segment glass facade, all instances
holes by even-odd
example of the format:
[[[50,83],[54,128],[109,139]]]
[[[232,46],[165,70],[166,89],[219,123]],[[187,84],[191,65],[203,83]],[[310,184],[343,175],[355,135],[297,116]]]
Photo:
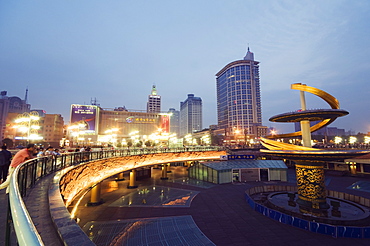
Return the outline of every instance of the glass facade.
[[[202,130],[202,99],[199,97],[194,97],[194,94],[188,94],[188,98],[183,102],[180,103],[180,136],[183,136],[189,133],[193,133],[193,132]]]
[[[224,129],[228,129],[229,131],[238,130],[245,134],[254,134],[253,132],[254,126],[262,126],[262,124],[260,90],[259,67],[259,62],[254,61],[253,54],[248,48],[248,52],[244,60],[235,61],[227,65],[216,74],[217,88],[217,101],[218,123],[219,128]]]

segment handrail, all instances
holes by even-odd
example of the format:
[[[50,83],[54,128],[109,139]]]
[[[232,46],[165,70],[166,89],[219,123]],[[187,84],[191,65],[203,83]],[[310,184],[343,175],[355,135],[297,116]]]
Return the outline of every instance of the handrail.
[[[197,151],[201,151],[224,150],[224,147],[216,146],[188,146],[190,147],[176,148],[142,148],[122,149],[91,152],[78,152],[66,153],[59,156],[35,158],[27,161],[20,165],[14,170],[10,184],[10,191],[9,198],[10,206],[7,208],[11,210],[12,219],[18,242],[19,245],[36,246],[42,246],[44,245],[40,236],[30,216],[22,198],[27,196],[27,190],[33,187],[37,181],[47,175],[70,166],[76,165],[83,162],[106,158],[128,156],[146,154],[182,152]],[[9,229],[9,221],[6,228]]]
[[[18,188],[18,178],[17,180],[19,170],[21,169],[19,165],[14,171],[11,180],[10,188],[9,193],[9,198],[11,209],[12,218],[14,227],[17,237],[18,243],[20,246],[27,245],[40,245],[40,246],[44,245],[38,232],[30,217]]]

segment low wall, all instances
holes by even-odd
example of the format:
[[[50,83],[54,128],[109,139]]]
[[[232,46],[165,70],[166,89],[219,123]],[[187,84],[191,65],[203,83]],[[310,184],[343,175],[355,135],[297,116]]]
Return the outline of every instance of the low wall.
[[[158,164],[173,162],[175,162],[205,160],[210,160],[219,159],[221,155],[226,155],[226,151],[215,151],[197,152],[192,152],[164,153],[139,155],[122,157],[116,157],[93,161],[78,166],[70,170],[61,177],[60,184],[60,191],[66,205],[69,206],[73,199],[79,192],[92,186],[100,181],[118,173],[140,167]]]
[[[264,215],[265,216],[285,224],[316,233],[324,234],[329,235],[336,238],[344,237],[345,238],[370,238],[370,226],[366,227],[344,226],[340,226],[325,224],[307,220],[283,213],[267,207],[261,204],[254,201],[251,197],[251,195],[259,193],[284,191],[297,192],[297,186],[281,185],[267,185],[265,186],[258,186],[248,189],[245,193],[245,198],[248,204],[256,211]],[[331,197],[343,199],[354,202],[367,207],[370,207],[370,199],[346,193],[342,192],[327,190],[327,194]]]
[[[76,166],[67,168],[62,170],[56,174],[49,190],[49,197],[50,213],[55,226],[59,234],[65,245],[95,245],[82,230],[75,221],[71,218],[71,214],[68,212],[67,207],[78,193],[88,188],[106,178],[118,173],[140,167],[164,163],[190,161],[219,159],[221,155],[226,155],[226,151],[209,151],[197,152],[192,152],[161,153],[121,157],[115,157],[83,163]]]

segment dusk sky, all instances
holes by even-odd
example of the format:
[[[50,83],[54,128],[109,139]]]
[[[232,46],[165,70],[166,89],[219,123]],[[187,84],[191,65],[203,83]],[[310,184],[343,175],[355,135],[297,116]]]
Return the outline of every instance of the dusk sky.
[[[260,75],[263,125],[277,127],[279,133],[292,131],[294,125],[268,122],[270,116],[300,109],[299,92],[289,88],[292,83],[300,82],[324,90],[338,99],[342,108],[351,113],[347,116],[338,119],[330,126],[366,133],[370,131],[370,0],[325,0],[279,1],[219,0],[155,1],[97,1],[93,0],[65,1],[12,1],[1,0],[0,5],[0,90],[8,91],[8,96],[19,96],[23,99],[28,86],[28,101],[33,109],[42,109],[51,114],[62,114],[68,125],[70,104],[89,104],[94,97],[103,109],[124,106],[128,109],[145,110],[148,96],[154,83],[162,100],[162,112],[172,107],[179,110],[180,102],[185,100],[190,93],[203,99],[203,128],[217,123],[215,74],[230,62],[244,58],[248,45],[256,60],[260,62]],[[316,96],[306,94],[308,108],[331,108],[326,103]]]

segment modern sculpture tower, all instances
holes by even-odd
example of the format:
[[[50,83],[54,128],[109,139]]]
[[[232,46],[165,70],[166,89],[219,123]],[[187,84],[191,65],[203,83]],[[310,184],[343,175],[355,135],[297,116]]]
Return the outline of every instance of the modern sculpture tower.
[[[324,171],[324,163],[328,161],[338,161],[368,153],[368,151],[328,151],[311,148],[311,132],[318,130],[330,124],[337,118],[348,114],[348,112],[340,109],[338,100],[329,94],[321,90],[299,83],[291,84],[291,89],[300,90],[301,110],[295,112],[285,113],[271,117],[269,120],[275,122],[300,122],[301,126],[301,131],[285,134],[275,135],[271,135],[261,138],[261,143],[269,150],[261,150],[261,151],[273,156],[294,160],[295,161],[298,196],[297,202],[302,213],[308,213],[317,216],[326,216],[329,206],[326,200],[326,193]],[[321,98],[331,106],[331,109],[326,109],[306,110],[305,92],[309,92]],[[303,147],[271,140],[277,138],[295,137],[296,136],[302,136]],[[310,121],[318,121],[320,122],[310,128]]]

